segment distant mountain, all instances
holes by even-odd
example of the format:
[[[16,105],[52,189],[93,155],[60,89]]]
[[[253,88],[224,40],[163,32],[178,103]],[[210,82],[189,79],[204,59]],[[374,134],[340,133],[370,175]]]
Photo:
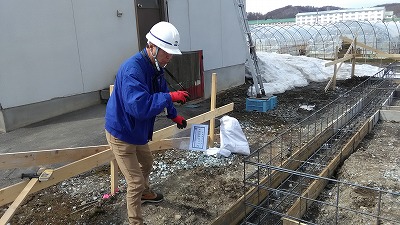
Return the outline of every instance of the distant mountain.
[[[289,5],[282,8],[274,10],[265,14],[267,20],[268,19],[278,19],[291,18],[295,18],[295,15],[299,13],[310,12],[333,10],[341,9],[342,8],[331,6],[316,7],[310,6],[295,6]]]
[[[400,18],[400,3],[393,3],[389,4],[378,5],[375,7],[385,7],[386,11],[393,11],[395,16],[398,18]]]
[[[278,19],[291,18],[295,18],[295,17],[297,13],[312,12],[343,9],[343,8],[332,6],[315,7],[311,6],[295,6],[289,5],[269,12],[265,14],[249,12],[248,15],[248,20],[267,19]],[[385,7],[387,11],[393,11],[396,17],[400,17],[400,3],[393,3],[389,4],[385,4],[375,6],[377,7]]]

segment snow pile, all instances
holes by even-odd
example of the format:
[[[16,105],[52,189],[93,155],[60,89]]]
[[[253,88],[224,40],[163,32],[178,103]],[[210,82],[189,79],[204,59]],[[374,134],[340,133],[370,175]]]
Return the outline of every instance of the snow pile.
[[[302,56],[294,56],[287,54],[268,53],[264,52],[258,52],[257,55],[259,59],[259,67],[262,78],[266,81],[263,85],[267,96],[273,94],[282,93],[293,88],[307,86],[311,81],[318,82],[328,81],[333,76],[334,65],[325,67],[325,64],[332,61]],[[365,64],[360,65],[356,65],[355,76],[361,77],[362,76],[371,76],[378,72],[381,68]],[[338,72],[337,79],[342,80],[347,79],[351,77],[351,69],[352,65],[344,62]],[[255,93],[254,86],[251,93]]]

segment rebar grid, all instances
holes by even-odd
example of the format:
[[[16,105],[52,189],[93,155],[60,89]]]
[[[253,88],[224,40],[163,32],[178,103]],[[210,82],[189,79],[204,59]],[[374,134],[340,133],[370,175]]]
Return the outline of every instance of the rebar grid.
[[[335,210],[335,225],[339,219],[339,211],[352,211],[356,214],[364,215],[369,218],[373,217],[377,220],[393,221],[393,219],[383,216],[383,211],[380,204],[375,213],[359,212],[339,205],[339,187],[337,191],[337,197],[336,204],[316,200],[302,196],[303,191],[314,181],[321,178],[317,176],[326,166],[329,161],[338,153],[342,159],[341,150],[342,146],[354,132],[362,125],[364,121],[384,104],[387,104],[388,96],[396,90],[392,82],[392,73],[387,72],[392,69],[390,65],[333,101],[326,106],[284,132],[271,141],[252,152],[244,161],[244,186],[246,210],[246,218],[243,224],[282,224],[282,217],[313,224],[311,221],[304,221],[300,218],[293,218],[285,213],[296,200],[306,201],[306,208],[313,204],[332,206]],[[318,146],[314,145],[319,138],[325,141]],[[327,182],[340,182],[325,177]],[[399,193],[384,192],[398,196]],[[369,188],[347,183],[360,188]],[[382,190],[377,190],[381,196]],[[324,198],[323,194],[320,198]]]

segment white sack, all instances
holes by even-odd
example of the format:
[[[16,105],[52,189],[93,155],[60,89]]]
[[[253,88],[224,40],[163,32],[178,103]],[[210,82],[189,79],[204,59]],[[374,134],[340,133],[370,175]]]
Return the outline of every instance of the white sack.
[[[232,153],[242,154],[245,155],[249,155],[250,153],[249,145],[237,119],[229,116],[224,115],[220,120],[221,123],[220,128],[220,139],[221,145],[220,147],[221,149],[230,151]]]

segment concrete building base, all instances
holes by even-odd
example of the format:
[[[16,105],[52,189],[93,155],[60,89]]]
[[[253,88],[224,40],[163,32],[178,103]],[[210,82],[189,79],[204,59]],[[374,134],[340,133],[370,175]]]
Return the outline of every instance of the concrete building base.
[[[3,109],[0,109],[0,132],[7,132],[41,121],[70,112],[88,107],[97,104],[101,103],[100,93],[97,91],[93,92],[87,93],[66,97],[52,99],[50,100],[16,107]]]
[[[204,98],[210,98],[211,94],[211,79],[212,73],[216,73],[217,75],[217,92],[218,92],[243,84],[245,81],[245,64],[237,64],[239,65],[235,65],[227,67],[216,69],[204,71],[204,85],[205,83],[204,92]]]

